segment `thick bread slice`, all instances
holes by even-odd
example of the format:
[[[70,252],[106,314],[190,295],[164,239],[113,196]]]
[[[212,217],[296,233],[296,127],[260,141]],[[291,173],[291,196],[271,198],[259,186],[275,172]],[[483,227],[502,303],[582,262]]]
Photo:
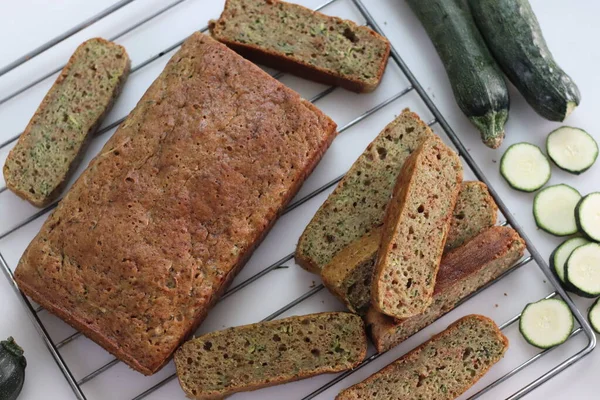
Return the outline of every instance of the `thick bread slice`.
[[[355,162],[336,188],[321,206],[305,229],[299,240],[295,255],[296,262],[305,269],[317,274],[335,255],[349,244],[362,236],[374,227],[382,224],[385,210],[390,198],[398,175],[405,161],[424,139],[434,135],[429,127],[414,113],[406,109],[377,136]]]
[[[20,288],[48,311],[56,314],[135,369],[145,374],[152,374],[162,367],[185,338],[194,331],[249,257],[316,165],[336,135],[336,124],[313,105],[251,63],[209,36],[196,32],[185,41],[135,107],[48,218],[22,256],[14,275]]]
[[[96,37],[85,42],[78,47],[43,100],[18,141],[7,157],[3,171],[7,187],[16,194],[36,206],[43,207],[57,198],[74,170],[77,168],[92,135],[112,106],[128,75],[130,67],[130,60],[123,46]]]
[[[495,226],[486,230],[467,243],[444,255],[437,277],[433,301],[431,306],[422,314],[406,319],[398,320],[378,312],[371,306],[365,317],[368,332],[378,352],[386,351],[400,343],[410,336],[432,323],[440,317],[454,308],[458,303],[481,287],[493,280],[512,267],[523,256],[525,248],[525,242],[512,228]]]
[[[356,367],[366,356],[367,342],[361,317],[349,313],[332,312],[301,316],[237,327],[207,334],[184,343],[177,351],[174,358],[178,377],[183,390],[189,397],[199,399],[219,399],[238,392],[249,391],[306,378],[320,374],[339,372]]]
[[[357,25],[351,21],[329,16],[298,5],[277,0],[226,0],[225,8],[218,21],[211,21],[210,29],[214,38],[224,43],[250,60],[281,70],[288,71],[305,78],[332,85],[337,85],[359,93],[373,91],[379,84],[385,69],[390,50],[390,45],[388,40],[367,27]]]
[[[460,319],[426,342],[361,382],[339,393],[335,400],[419,400],[424,399],[447,400],[455,399],[471,387],[497,362],[501,359],[508,348],[508,340],[492,320],[480,315],[469,315]]]
[[[371,298],[371,286],[373,271],[376,260],[381,238],[381,228],[376,228],[350,244],[336,255],[321,271],[322,280],[326,287],[352,311],[361,315],[365,313],[370,306]],[[455,238],[450,246],[446,245],[446,251],[450,250],[459,244],[495,224],[497,215],[497,207],[490,195],[485,184],[474,181],[462,182],[458,198],[453,215],[448,238]]]
[[[450,225],[451,218],[462,182],[462,166],[458,155],[444,144],[439,137],[435,135],[426,139],[405,163],[397,181],[392,198],[387,207],[381,242],[372,282],[372,305],[381,312],[396,318],[405,318],[422,313],[431,303],[437,274]]]

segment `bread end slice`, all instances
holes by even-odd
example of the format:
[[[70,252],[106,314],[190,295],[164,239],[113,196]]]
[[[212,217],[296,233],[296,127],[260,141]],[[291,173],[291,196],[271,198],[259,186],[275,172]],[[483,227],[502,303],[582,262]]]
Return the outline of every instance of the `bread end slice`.
[[[374,307],[383,313],[398,318],[407,318],[424,312],[431,303],[435,285],[435,281],[450,225],[451,218],[462,182],[462,166],[458,155],[444,144],[439,137],[434,135],[424,141],[406,162],[398,178],[391,201],[387,207],[381,243],[372,284],[372,302]]]

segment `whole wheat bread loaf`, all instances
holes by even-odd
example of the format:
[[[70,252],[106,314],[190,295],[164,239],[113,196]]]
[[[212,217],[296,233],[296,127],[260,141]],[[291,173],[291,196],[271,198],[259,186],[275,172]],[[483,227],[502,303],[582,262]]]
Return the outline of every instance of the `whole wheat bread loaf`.
[[[361,382],[339,393],[335,400],[420,400],[424,399],[447,400],[456,399],[473,385],[496,363],[501,360],[509,345],[508,340],[492,320],[480,315],[469,315],[458,320],[442,332]]]
[[[336,134],[336,124],[313,105],[225,46],[206,35],[194,33],[184,43],[130,114],[62,200],[23,254],[15,273],[19,288],[49,311],[57,315],[138,371],[150,375],[164,365],[183,340],[196,329],[318,162]]]

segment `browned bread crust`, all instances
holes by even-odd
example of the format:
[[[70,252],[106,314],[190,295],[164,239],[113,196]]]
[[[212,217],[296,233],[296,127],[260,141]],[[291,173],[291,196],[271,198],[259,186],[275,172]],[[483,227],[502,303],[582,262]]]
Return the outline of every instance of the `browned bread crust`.
[[[335,136],[336,124],[311,104],[248,61],[206,35],[194,33],[173,57],[130,114],[49,217],[20,260],[15,276],[20,288],[36,302],[59,316],[135,369],[145,374],[152,374],[162,367],[182,341],[195,330],[315,166]]]
[[[93,135],[119,95],[129,73],[130,67],[130,60],[124,48],[117,44],[101,38],[93,38],[79,45],[44,98],[14,147],[10,152],[3,167],[3,172],[8,189],[37,207],[44,207],[56,199],[78,166]]]
[[[282,71],[287,71],[304,78],[325,84],[339,86],[358,93],[371,92],[378,86],[385,70],[390,51],[390,45],[387,39],[367,27],[359,26],[353,22],[335,17],[325,15],[302,6],[277,0],[227,0],[222,14],[218,21],[211,21],[210,28],[213,37],[230,47],[243,56],[257,63],[272,67]],[[320,26],[310,26],[317,24],[325,24],[332,27],[336,25],[343,26],[353,32],[353,37],[361,36],[370,38],[373,43],[367,43],[367,47],[373,48],[375,43],[383,49],[377,60],[377,70],[374,76],[367,79],[342,71],[324,67],[310,62],[310,54],[306,54],[304,58],[246,41],[241,41],[228,35],[223,26],[243,13],[244,6],[237,8],[235,3],[243,4],[245,2],[249,4],[260,3],[265,7],[275,10],[280,10],[284,13],[296,13],[308,19],[305,23],[307,29],[320,29]],[[289,30],[291,26],[286,26],[285,22],[281,22],[281,29]],[[347,49],[341,47],[336,51],[343,55]],[[298,32],[298,35],[310,38],[309,33]],[[262,18],[271,18],[271,13],[264,12]],[[248,21],[246,25],[250,25],[253,21]],[[349,53],[346,57],[352,57]],[[352,40],[347,42],[352,44]]]
[[[422,314],[406,319],[398,320],[380,313],[371,307],[365,317],[368,332],[378,352],[386,351],[399,344],[407,338],[430,324],[446,313],[452,310],[460,301],[509,269],[523,256],[525,248],[525,242],[511,227],[494,226],[484,231],[470,241],[444,255],[438,273],[432,305]]]
[[[503,357],[510,344],[494,321],[487,317],[473,314],[463,317],[452,324],[445,330],[361,382],[340,392],[335,400],[413,400],[425,399],[448,400],[456,399],[473,385],[497,362]]]
[[[178,376],[182,389],[189,397],[201,400],[221,398],[240,392],[256,390],[262,388],[299,380],[322,374],[339,372],[357,367],[366,356],[367,342],[362,319],[354,314],[339,312],[328,312],[300,316],[236,327],[210,333],[193,339],[183,344],[176,352],[174,358]]]

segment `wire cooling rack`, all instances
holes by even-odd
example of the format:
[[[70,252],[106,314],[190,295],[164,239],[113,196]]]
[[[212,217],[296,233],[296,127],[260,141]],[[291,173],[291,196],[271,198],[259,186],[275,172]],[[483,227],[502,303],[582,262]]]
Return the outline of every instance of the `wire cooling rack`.
[[[527,242],[528,254],[501,276],[463,300],[461,304],[490,287],[521,267],[534,262],[553,288],[546,298],[558,296],[565,300],[574,314],[577,324],[566,345],[583,332],[586,339],[570,346],[567,357],[544,366],[542,374],[533,380],[512,385],[512,391],[507,398],[514,399],[522,397],[578,361],[594,349],[596,341],[593,331],[551,273],[546,264],[473,159],[461,141],[396,50],[392,48],[387,74],[393,74],[390,69],[396,69],[404,86],[390,95],[368,103],[369,107],[339,126],[340,136],[384,110],[412,96],[412,106],[431,116],[428,124],[454,146],[475,178],[487,184],[505,220],[500,225],[511,225]],[[0,263],[7,278],[24,305],[35,326],[78,399],[95,398],[116,398],[109,388],[88,391],[87,387],[121,363],[103,350],[94,348],[91,353],[73,344],[87,339],[61,322],[54,319],[20,292],[13,278],[17,257],[10,261],[0,251]],[[388,353],[398,353],[389,360],[378,360],[391,357],[386,353],[378,354],[370,348],[368,357],[356,369],[334,376],[326,375],[290,385],[302,384],[304,389],[297,391],[301,399],[333,398],[339,389],[351,385],[382,366],[377,361],[388,362],[410,349],[403,344]],[[293,283],[299,273],[304,281],[309,278],[293,264],[293,251],[264,267],[257,265],[247,266],[220,300],[217,309],[235,294],[236,302],[249,301],[242,290],[265,281],[277,270],[281,269],[292,275]],[[305,308],[310,312],[317,298],[328,305],[340,308],[323,289],[323,285],[314,283],[306,291],[300,288],[299,296],[293,289],[285,302],[277,305],[263,320],[271,320]],[[340,175],[320,183],[308,180],[301,191],[285,210],[284,216],[298,209],[310,217],[344,175]],[[14,223],[0,227],[0,242],[32,237],[50,211],[56,207],[56,202],[41,210],[28,209],[16,215]],[[134,0],[122,0],[0,69],[0,77],[6,74],[59,43],[125,6]],[[489,373],[490,377],[467,393],[469,399],[481,397],[515,376],[555,349],[550,349],[534,353],[529,349],[526,357],[515,365],[507,366],[499,373]],[[136,386],[145,388],[125,398],[137,400],[153,396],[157,398],[173,397],[160,395],[160,391],[176,378],[171,364],[149,379],[125,369],[120,374],[140,380]],[[361,0],[330,0],[316,9],[320,10],[344,2],[373,29],[383,35],[381,28]],[[177,0],[161,8],[110,38],[116,40],[153,20],[187,0]],[[135,73],[166,57],[183,43],[184,38],[154,55],[132,66],[131,74]],[[0,99],[1,105],[20,95],[59,72],[62,67],[47,73]],[[343,91],[334,87],[322,87],[308,99],[320,106],[325,99]],[[81,375],[79,361],[87,357],[102,360],[100,365],[96,365]],[[97,139],[116,128],[126,117],[110,122],[96,133]],[[199,331],[217,329],[222,326],[216,320],[224,315],[220,313],[210,322],[206,321]],[[18,134],[3,139],[0,145],[0,152],[11,148],[18,138]],[[270,254],[280,254],[264,243],[256,252],[261,252],[260,259],[269,259]],[[505,332],[519,320],[520,313],[507,319],[499,326]],[[5,196],[13,196],[2,183],[0,190],[0,207]],[[290,398],[289,394],[279,395],[282,391],[268,394],[274,398]],[[270,72],[275,79],[282,79],[287,76],[280,72]],[[414,348],[413,337],[404,342]],[[296,235],[303,229],[303,225],[295,228]],[[347,161],[346,169],[354,161],[354,157]],[[78,360],[75,368],[70,367],[74,359]],[[365,143],[380,131],[376,129]],[[278,281],[269,279],[267,287]],[[258,391],[255,398],[267,398],[262,396]],[[205,26],[200,30],[205,33],[209,27]],[[344,100],[347,93],[336,98]],[[363,99],[375,95],[360,95]],[[243,323],[256,322],[256,318]],[[239,320],[227,323],[239,324]],[[284,269],[291,266],[289,273]]]

